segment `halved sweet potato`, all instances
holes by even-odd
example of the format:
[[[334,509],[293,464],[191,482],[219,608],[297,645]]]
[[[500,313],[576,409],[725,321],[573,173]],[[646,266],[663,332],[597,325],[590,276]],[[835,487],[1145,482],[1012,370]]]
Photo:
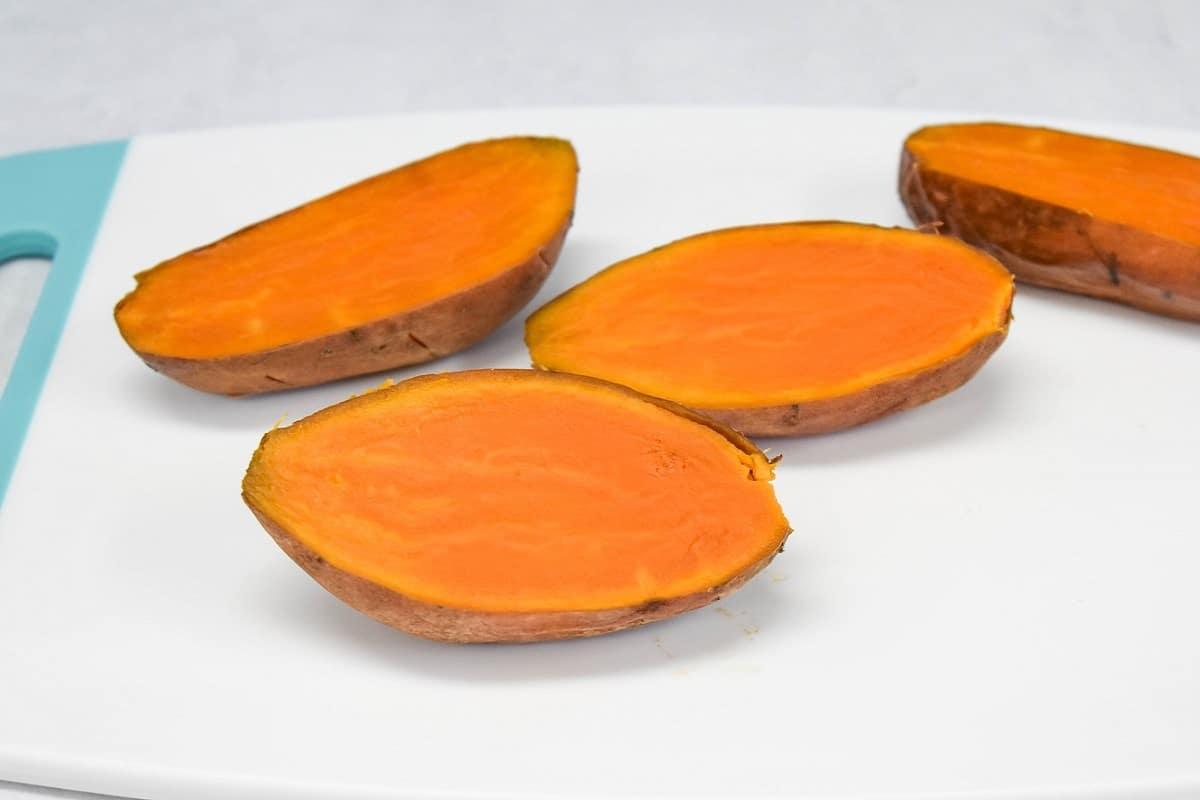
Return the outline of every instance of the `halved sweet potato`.
[[[151,367],[193,388],[228,395],[244,395],[319,383],[426,361],[461,350],[488,335],[532,298],[556,260],[572,216],[578,166],[572,145],[559,139],[521,137],[468,144],[363,181],[170,260],[136,276],[137,288],[117,304],[115,316],[124,339]]]
[[[837,221],[739,227],[693,236],[614,265],[545,305],[527,320],[526,340],[536,367],[585,374],[625,384],[643,392],[672,399],[752,435],[814,434],[845,428],[931,400],[963,384],[1006,337],[1012,294],[1012,276],[993,258],[950,238]]]
[[[1200,321],[1200,159],[1177,153],[1054,130],[995,123],[934,125],[914,132],[905,142],[900,169],[900,194],[912,219],[919,224],[938,224],[942,230],[993,253],[1023,282],[1113,300],[1160,314]]]
[[[527,641],[595,635],[657,620],[705,605],[738,588],[774,558],[790,530],[771,489],[772,463],[743,436],[673,404],[592,379],[526,370],[488,370],[423,376],[335,405],[264,437],[243,481],[243,498],[281,548],[330,592],[358,610],[392,626],[428,638],[458,642]]]

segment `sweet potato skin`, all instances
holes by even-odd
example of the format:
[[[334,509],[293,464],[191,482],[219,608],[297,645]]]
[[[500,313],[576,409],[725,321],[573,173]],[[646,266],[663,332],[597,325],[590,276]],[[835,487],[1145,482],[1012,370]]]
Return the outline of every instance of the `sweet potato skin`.
[[[797,436],[826,434],[849,428],[929,402],[962,386],[975,374],[1006,339],[1011,316],[1013,277],[1001,264],[985,254],[954,239],[928,240],[969,255],[971,259],[987,262],[996,273],[1004,276],[1005,294],[996,316],[989,319],[989,332],[980,332],[960,353],[938,353],[937,359],[917,370],[857,389],[843,389],[841,394],[783,403],[756,406],[704,405],[691,400],[687,401],[693,410],[749,436]],[[874,232],[889,231],[919,239],[931,235],[897,227],[891,228],[832,220],[813,220],[744,228],[845,226]],[[532,321],[556,303],[583,289],[586,281],[563,293],[534,313],[526,322],[526,343],[537,369],[572,371],[572,365],[549,366],[540,362],[531,328]],[[671,243],[633,258],[633,260],[699,237],[718,235],[739,230],[735,228],[712,231]]]
[[[715,602],[737,589],[771,562],[777,550],[725,582],[708,590],[681,597],[650,601],[636,606],[592,611],[569,610],[550,612],[497,613],[436,605],[414,599],[334,567],[286,531],[277,523],[247,501],[251,510],[283,551],[326,590],[356,610],[380,622],[410,634],[433,640],[458,643],[529,642],[596,636],[668,618]]]
[[[926,403],[950,392],[967,382],[983,365],[1007,337],[1006,327],[981,339],[966,351],[935,366],[871,386],[846,395],[784,405],[752,408],[696,409],[718,421],[748,435],[761,436],[783,436],[824,434],[856,426]]]
[[[778,545],[765,556],[717,585],[685,596],[656,599],[632,606],[599,610],[567,610],[548,612],[493,612],[433,604],[415,599],[333,566],[268,515],[243,491],[243,501],[284,553],[331,594],[358,611],[393,628],[428,639],[453,643],[532,642],[596,636],[664,619],[714,603],[738,589],[766,567],[782,549],[792,531],[789,527],[779,532]],[[545,379],[574,381],[603,385],[640,401],[652,403],[720,433],[743,452],[759,452],[757,447],[742,434],[711,418],[667,400],[645,395],[629,388],[590,377],[544,372]],[[409,379],[413,381],[437,380],[442,376],[436,373]],[[523,370],[485,370],[489,372],[528,372]]]
[[[483,339],[526,305],[537,293],[557,259],[571,223],[570,216],[560,230],[528,260],[505,270],[490,280],[412,310],[335,333],[254,353],[211,359],[193,359],[170,357],[134,350],[152,369],[194,389],[227,396],[244,396],[306,386],[422,363],[463,349]]]
[[[1025,283],[1106,299],[1148,311],[1191,321],[1200,321],[1200,248],[1074,210],[928,169],[906,145],[902,152],[898,189],[909,216],[918,225],[930,225],[992,254]]]

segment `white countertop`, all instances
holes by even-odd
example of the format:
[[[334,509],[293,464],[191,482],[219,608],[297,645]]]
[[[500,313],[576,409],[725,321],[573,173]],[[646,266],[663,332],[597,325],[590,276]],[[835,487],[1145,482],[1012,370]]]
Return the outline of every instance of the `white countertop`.
[[[620,0],[592,4],[581,0],[435,3],[350,1],[159,3],[137,0],[114,4],[51,0],[0,4],[0,104],[0,154],[169,130],[327,117],[449,109],[614,104],[814,105],[958,109],[1200,128],[1200,3],[1183,0],[1014,1],[989,4],[951,0],[844,2]],[[0,284],[0,368],[18,345],[21,325],[12,307],[32,303],[37,282],[19,277]],[[0,782],[0,798],[88,797]]]

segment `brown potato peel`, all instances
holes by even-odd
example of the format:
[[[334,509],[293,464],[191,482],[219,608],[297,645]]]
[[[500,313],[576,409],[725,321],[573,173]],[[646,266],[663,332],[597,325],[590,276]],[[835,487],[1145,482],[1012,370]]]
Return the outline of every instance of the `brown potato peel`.
[[[520,310],[534,297],[558,258],[570,223],[566,225],[532,259],[509,269],[486,282],[412,310],[321,337],[288,344],[257,353],[215,358],[193,359],[138,353],[151,368],[195,389],[228,396],[243,396],[325,383],[351,376],[368,374],[427,362],[460,351],[482,340]]]
[[[1200,320],[1200,243],[1115,219],[1082,206],[1071,207],[1037,196],[1044,190],[1031,181],[1024,191],[997,185],[938,166],[935,161],[940,139],[930,144],[926,156],[919,152],[923,138],[938,137],[967,139],[982,133],[1000,134],[1015,161],[1025,152],[1020,137],[1055,137],[1062,140],[1061,149],[1069,153],[1072,146],[1122,148],[1122,156],[1135,168],[1138,158],[1153,158],[1166,171],[1175,160],[1200,173],[1200,161],[1177,154],[1047,130],[981,123],[977,125],[938,126],[917,131],[906,140],[900,164],[899,193],[912,220],[986,250],[1007,266],[1021,282],[1123,303],[1150,312],[1188,320]],[[1083,174],[1092,169],[1094,177],[1103,177],[1103,167],[1090,165],[1084,156],[1059,156],[1060,161]],[[1123,192],[1119,177],[1106,190],[1115,194]],[[1041,180],[1054,181],[1059,177],[1049,171]],[[1200,198],[1200,180],[1192,191]],[[1200,206],[1196,206],[1193,217],[1200,220]]]
[[[1012,276],[992,257],[947,237],[845,222],[799,222],[719,230],[690,237],[617,263],[538,309],[526,322],[526,340],[535,367],[591,375],[679,402],[749,435],[808,435],[845,429],[927,402],[969,381],[1005,339],[1011,315]]]
[[[116,323],[127,344],[153,369],[195,389],[233,396],[305,386],[424,362],[462,350],[487,336],[531,300],[557,259],[572,219],[578,166],[571,143],[550,138],[512,137],[468,144],[363,180],[137,274],[137,287],[115,306]]]
[[[715,421],[672,403],[591,378],[529,370],[481,370],[421,376],[351,399],[265,435],[243,479],[243,500],[283,551],[324,588],[350,606],[386,624],[417,636],[449,642],[527,642],[598,635],[671,617],[713,602],[739,588],[774,559],[791,531],[770,489],[774,463],[745,437]]]

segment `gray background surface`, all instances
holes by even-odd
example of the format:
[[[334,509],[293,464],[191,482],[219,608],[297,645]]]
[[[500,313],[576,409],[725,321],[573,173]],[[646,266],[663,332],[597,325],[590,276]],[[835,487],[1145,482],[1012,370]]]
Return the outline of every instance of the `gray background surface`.
[[[440,109],[589,104],[798,104],[828,106],[909,106],[1031,113],[1179,126],[1200,126],[1200,4],[1191,0],[1008,0],[815,1],[547,0],[412,2],[295,0],[179,2],[58,0],[32,1],[1,0],[0,16],[0,153],[148,132],[255,122]]]
[[[911,107],[1032,114],[1200,129],[1200,2],[1181,0],[1038,1],[923,0],[862,2],[559,0],[413,2],[295,0],[182,2],[55,0],[0,0],[0,154],[152,132],[264,122],[449,109],[612,104],[683,104]],[[0,382],[37,292],[36,268],[20,265],[0,270]],[[0,799],[85,796],[0,783]]]

